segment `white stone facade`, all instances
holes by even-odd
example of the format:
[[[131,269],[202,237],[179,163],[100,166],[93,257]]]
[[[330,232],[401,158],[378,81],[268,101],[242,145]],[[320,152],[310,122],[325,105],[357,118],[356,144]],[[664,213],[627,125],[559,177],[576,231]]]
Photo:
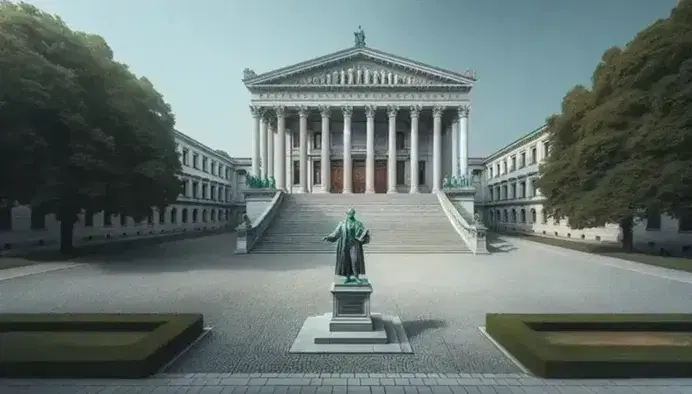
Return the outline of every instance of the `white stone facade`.
[[[472,72],[458,73],[433,67],[366,47],[362,45],[260,75],[246,69],[244,82],[251,94],[251,111],[254,119],[251,175],[275,178],[277,188],[296,193],[371,193],[428,192],[440,189],[443,177],[447,175],[465,175],[468,171],[468,139],[469,93],[475,81]]]
[[[558,221],[547,216],[543,208],[543,196],[533,183],[538,174],[538,167],[550,149],[544,125],[485,158],[481,159],[471,159],[472,167],[483,172],[482,180],[477,189],[477,210],[481,211],[487,226],[498,231],[531,233],[537,235],[565,238],[587,241],[620,242],[620,236],[618,224],[609,224],[603,227],[576,230],[570,227],[568,218]],[[689,255],[692,244],[692,223],[652,212],[649,218],[636,224],[634,231],[634,243],[642,249],[679,255]]]
[[[238,216],[243,210],[243,196],[238,184],[239,180],[244,185],[244,177],[237,172],[239,166],[236,161],[225,154],[216,151],[181,133],[176,132],[176,144],[181,160],[185,187],[176,204],[167,207],[163,213],[154,209],[151,216],[136,224],[132,217],[122,217],[118,215],[105,215],[103,211],[91,215],[83,212],[75,226],[75,244],[81,244],[166,235],[178,233],[215,230],[222,227],[235,225]],[[53,214],[45,215],[32,214],[31,208],[27,206],[0,207],[0,252],[45,245],[56,245],[59,241],[59,223]]]

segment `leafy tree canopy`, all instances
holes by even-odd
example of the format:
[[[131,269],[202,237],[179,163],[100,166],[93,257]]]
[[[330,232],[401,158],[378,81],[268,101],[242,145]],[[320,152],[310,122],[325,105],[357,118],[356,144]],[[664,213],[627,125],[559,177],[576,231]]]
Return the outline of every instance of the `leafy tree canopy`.
[[[162,207],[175,201],[180,191],[180,166],[173,135],[175,120],[170,107],[147,79],[136,77],[125,65],[114,60],[112,50],[102,37],[71,30],[58,16],[50,15],[29,4],[0,1],[0,8],[0,135],[0,200],[30,204],[46,213],[55,213],[62,224],[63,249],[71,249],[72,226],[81,210],[96,212],[103,211],[131,216],[138,220],[148,214],[152,207]]]
[[[548,213],[555,217],[568,216],[571,227],[582,228],[618,223],[631,231],[631,219],[653,208],[677,217],[692,208],[692,23],[692,0],[683,0],[668,18],[657,21],[641,32],[623,48],[608,48],[593,73],[591,89],[576,85],[563,99],[561,112],[549,118],[547,124],[551,151],[541,168],[537,185],[546,197],[545,205]]]

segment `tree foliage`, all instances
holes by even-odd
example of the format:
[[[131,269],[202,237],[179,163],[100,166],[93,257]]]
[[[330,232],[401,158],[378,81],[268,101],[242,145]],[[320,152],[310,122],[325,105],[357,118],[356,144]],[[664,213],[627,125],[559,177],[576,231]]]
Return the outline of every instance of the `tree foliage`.
[[[2,1],[0,7],[0,163],[0,200],[28,204],[44,213],[55,213],[62,226],[62,250],[71,249],[73,224],[82,210],[93,212],[102,211],[130,216],[138,220],[149,214],[152,207],[162,207],[175,201],[180,191],[180,165],[174,142],[174,117],[169,106],[146,78],[136,77],[125,65],[114,60],[112,51],[103,38],[72,30],[58,17],[43,12],[32,5]]]
[[[591,89],[577,85],[563,99],[561,113],[549,117],[547,125],[551,150],[540,170],[540,177],[537,184],[546,197],[545,208],[552,217],[569,217],[570,226],[577,228],[601,226],[607,223],[619,223],[625,232],[631,233],[632,219],[642,215],[650,208],[678,216],[692,208],[692,23],[692,0],[683,0],[667,19],[657,21],[641,32],[623,48],[608,48],[593,73]]]

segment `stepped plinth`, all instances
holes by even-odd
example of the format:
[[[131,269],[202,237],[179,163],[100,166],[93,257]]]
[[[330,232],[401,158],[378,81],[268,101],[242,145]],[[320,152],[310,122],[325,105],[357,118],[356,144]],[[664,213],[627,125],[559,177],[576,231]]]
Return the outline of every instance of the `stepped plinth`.
[[[413,353],[401,321],[398,317],[381,314],[373,314],[370,310],[370,299],[373,289],[370,283],[345,284],[339,283],[333,283],[331,287],[333,311],[323,315],[308,317],[300,331],[289,352],[294,353]]]

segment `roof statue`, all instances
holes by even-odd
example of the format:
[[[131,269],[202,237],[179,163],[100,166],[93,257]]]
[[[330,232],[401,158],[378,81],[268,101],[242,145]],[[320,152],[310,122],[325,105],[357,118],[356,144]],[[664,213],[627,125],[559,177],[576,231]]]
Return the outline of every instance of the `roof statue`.
[[[355,44],[356,47],[364,47],[366,46],[365,39],[365,34],[361,26],[359,24],[358,31],[354,32]]]

